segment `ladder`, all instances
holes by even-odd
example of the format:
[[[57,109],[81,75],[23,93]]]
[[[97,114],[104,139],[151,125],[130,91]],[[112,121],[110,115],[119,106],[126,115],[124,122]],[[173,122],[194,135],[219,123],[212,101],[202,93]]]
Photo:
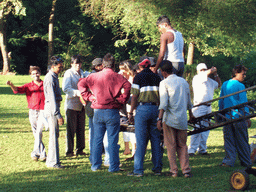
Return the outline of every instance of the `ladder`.
[[[248,102],[244,103],[231,107],[205,115],[198,117],[193,120],[193,122],[188,122],[188,125],[194,128],[193,130],[188,130],[188,136],[206,131],[220,127],[245,119],[249,119],[256,116],[256,100],[253,100]],[[202,105],[208,104],[218,100],[222,99],[238,94],[242,92],[248,91],[256,88],[256,86],[252,86],[252,87],[221,97],[205,102],[199,104],[194,106],[195,107]],[[207,126],[202,125],[201,121],[207,122],[209,126],[205,127]],[[238,117],[234,117],[233,113],[234,113],[239,116]],[[245,111],[246,106],[249,110],[249,112]],[[232,118],[227,118],[226,115],[227,114]]]

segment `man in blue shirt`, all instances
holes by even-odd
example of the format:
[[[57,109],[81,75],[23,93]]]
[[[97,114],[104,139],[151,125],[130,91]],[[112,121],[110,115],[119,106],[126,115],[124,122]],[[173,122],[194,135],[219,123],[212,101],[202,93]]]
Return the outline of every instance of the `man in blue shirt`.
[[[223,127],[224,141],[224,146],[226,154],[220,166],[225,166],[231,167],[229,166],[234,166],[236,158],[236,151],[238,154],[238,156],[241,162],[241,165],[247,167],[251,167],[252,163],[250,159],[250,147],[248,143],[248,127],[250,127],[250,119],[246,119],[248,120],[243,120],[227,125]],[[229,80],[223,83],[220,95],[221,97],[236,92],[240,91],[245,89],[245,86],[241,83],[246,76],[247,69],[242,65],[236,65],[232,72],[232,79]],[[241,93],[219,100],[219,108],[220,110],[234,106],[243,103],[247,102],[246,92],[241,92]],[[232,112],[232,116],[235,118],[238,118],[238,114],[236,112]],[[232,118],[227,114],[225,115],[229,118]],[[244,111],[248,111],[247,107]],[[241,110],[239,113],[243,113]]]

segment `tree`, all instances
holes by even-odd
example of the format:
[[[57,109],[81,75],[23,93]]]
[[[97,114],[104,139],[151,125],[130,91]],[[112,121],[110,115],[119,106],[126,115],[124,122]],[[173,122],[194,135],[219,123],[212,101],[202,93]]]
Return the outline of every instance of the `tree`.
[[[54,38],[53,36],[54,32],[54,17],[56,6],[56,4],[57,0],[53,0],[52,3],[52,7],[49,19],[49,28],[48,37],[49,35],[48,40],[48,64],[49,64],[51,56],[53,56],[54,50],[53,46]]]
[[[0,2],[0,44],[3,61],[3,74],[7,74],[9,71],[10,66],[8,54],[7,43],[7,33],[6,35],[7,27],[7,22],[8,16],[11,12],[12,13],[15,15],[25,15],[25,7],[23,7],[22,2],[23,1],[15,0],[2,0],[4,1]]]

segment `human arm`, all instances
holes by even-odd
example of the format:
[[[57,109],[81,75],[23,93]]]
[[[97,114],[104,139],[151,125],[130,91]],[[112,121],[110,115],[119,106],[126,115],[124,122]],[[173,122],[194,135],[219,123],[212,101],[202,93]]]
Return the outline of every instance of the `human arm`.
[[[162,129],[162,122],[164,111],[165,110],[161,109],[160,108],[157,122],[157,127],[160,132]]]
[[[44,81],[44,88],[45,102],[46,102],[45,106],[48,106],[48,109],[51,114],[55,116],[56,116],[57,119],[59,119],[63,118],[60,112],[60,97],[57,101],[56,97],[57,98],[56,94],[61,94],[60,89],[58,85],[58,82],[53,79],[48,79]],[[59,91],[57,90],[58,88],[59,90]]]
[[[139,95],[132,95],[131,102],[131,108],[129,113],[128,114],[128,119],[130,123],[134,123],[133,115],[134,111],[136,108],[138,103],[138,99]]]
[[[160,40],[160,48],[158,57],[156,65],[154,69],[154,73],[157,73],[157,71],[161,62],[162,62],[166,51],[167,41],[167,36],[166,36],[167,34],[165,33],[161,35]]]
[[[96,100],[96,99],[93,95],[89,89],[88,83],[87,82],[87,78],[89,77],[80,79],[77,85],[82,97],[85,101],[90,101],[92,102]]]
[[[130,96],[131,85],[129,81],[124,78],[125,81],[124,82],[122,87],[123,91],[123,93],[116,98],[115,97],[116,101],[117,101],[122,104],[126,104],[126,103],[128,100]]]
[[[71,70],[69,70],[65,72],[63,80],[62,87],[63,92],[67,95],[67,98],[80,97],[80,95],[81,95],[79,90],[75,87],[74,86],[73,82],[72,84],[72,81],[77,81],[77,80],[71,79],[75,77],[72,77],[72,75]]]
[[[15,85],[14,87],[14,85],[11,81],[7,81],[6,84],[10,86],[13,92],[16,93],[18,89]]]

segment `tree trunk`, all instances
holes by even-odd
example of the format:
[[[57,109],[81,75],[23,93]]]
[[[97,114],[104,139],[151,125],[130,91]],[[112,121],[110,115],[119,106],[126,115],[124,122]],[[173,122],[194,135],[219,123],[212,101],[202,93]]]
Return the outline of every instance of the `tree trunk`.
[[[56,8],[56,4],[57,0],[53,0],[52,3],[52,8],[49,19],[49,24],[48,39],[48,63],[49,65],[51,56],[53,56],[54,52],[54,43],[53,45],[54,38],[54,13]]]
[[[187,64],[188,65],[192,65],[193,63],[194,49],[194,43],[191,42],[189,45],[188,51]]]
[[[1,50],[3,61],[3,75],[7,74],[9,72],[10,66],[8,57],[7,42],[6,31],[6,27],[7,23],[4,21],[4,17],[1,17],[0,15],[0,44]]]

